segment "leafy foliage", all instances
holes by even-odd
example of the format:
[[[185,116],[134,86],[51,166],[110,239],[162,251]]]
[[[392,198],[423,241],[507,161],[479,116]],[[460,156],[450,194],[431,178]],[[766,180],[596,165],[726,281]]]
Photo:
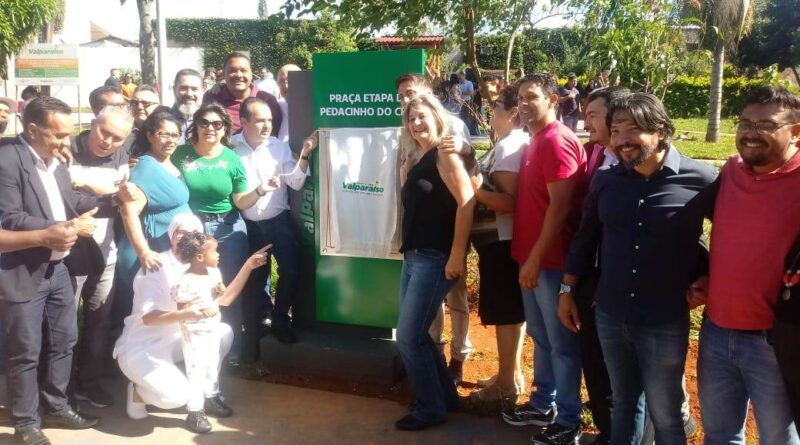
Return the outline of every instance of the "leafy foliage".
[[[676,7],[674,2],[666,0],[595,0],[589,2],[582,27],[587,31],[586,36],[591,50],[589,67],[594,71],[610,69],[620,77],[622,83],[632,88],[651,91],[663,96],[674,78],[682,71],[682,62],[687,58],[683,38],[683,33],[680,28],[682,10]]]
[[[565,75],[568,71],[584,72],[588,63],[587,55],[589,50],[583,45],[581,34],[578,29],[564,28],[554,29],[530,29],[518,36],[512,55],[512,68],[523,68],[526,73],[545,71],[557,74]],[[505,64],[505,59],[508,36],[503,34],[478,37],[478,61],[482,67],[490,69],[502,69]]]
[[[26,45],[31,42],[41,29],[58,11],[58,5],[56,0],[2,0],[2,7],[0,7],[0,78],[6,78],[7,70],[6,62],[9,57],[17,53]]]
[[[675,118],[707,116],[709,104],[708,93],[710,86],[710,80],[708,76],[695,77],[681,76],[671,84],[669,93],[664,99],[664,103],[671,117]],[[743,76],[733,77],[725,77],[723,85],[723,99],[721,111],[723,116],[737,116],[743,108],[744,100],[751,90],[757,87],[775,83],[776,77],[776,69],[767,70],[766,76],[759,78],[748,78]]]
[[[800,0],[766,0],[757,9],[755,22],[751,34],[740,43],[738,57],[738,62],[745,66],[750,65],[762,68],[775,63],[781,68],[797,66],[800,62]]]
[[[220,18],[200,19],[167,19],[167,30],[169,39],[187,44],[205,47],[204,62],[205,67],[221,67],[226,56],[233,51],[249,51],[254,67],[266,66],[275,69],[287,63],[294,63],[303,68],[311,68],[311,54],[318,52],[330,52],[353,51],[358,50],[352,29],[329,16],[324,16],[317,20],[291,20],[274,15],[267,18],[255,19],[224,19]]]

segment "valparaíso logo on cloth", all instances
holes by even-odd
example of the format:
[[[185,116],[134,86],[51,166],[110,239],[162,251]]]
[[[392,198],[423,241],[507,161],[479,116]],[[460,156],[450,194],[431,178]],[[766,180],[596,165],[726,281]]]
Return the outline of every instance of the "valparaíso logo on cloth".
[[[342,184],[344,192],[370,195],[377,196],[381,196],[385,193],[385,188],[377,181],[374,183],[355,182],[351,182],[343,181]]]

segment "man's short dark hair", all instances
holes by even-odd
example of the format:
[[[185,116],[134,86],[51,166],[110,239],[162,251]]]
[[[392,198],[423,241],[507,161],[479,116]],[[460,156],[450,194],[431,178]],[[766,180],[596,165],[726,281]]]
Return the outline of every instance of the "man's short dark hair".
[[[247,97],[242,103],[240,109],[240,118],[245,119],[249,121],[252,115],[251,106],[256,103],[261,104],[269,108],[268,103],[264,100],[258,97]]]
[[[194,76],[202,80],[203,76],[196,70],[189,68],[185,68],[178,71],[175,76],[174,81],[174,85],[177,85],[181,77],[186,76]]]
[[[22,116],[23,124],[26,128],[29,124],[34,123],[41,127],[46,127],[50,115],[57,113],[71,115],[72,111],[69,105],[57,98],[49,96],[43,96],[34,99],[26,105]]]
[[[251,59],[249,55],[247,53],[239,51],[236,51],[231,53],[225,58],[224,63],[222,68],[224,72],[225,71],[230,60],[236,58],[242,58],[247,60],[250,65],[252,65]]]
[[[100,110],[107,105],[102,96],[109,94],[121,94],[119,88],[104,85],[96,88],[90,93],[89,98],[90,107],[95,114],[99,113]]]
[[[753,104],[777,104],[782,108],[790,112],[791,119],[796,120],[800,120],[800,97],[792,93],[784,87],[765,86],[754,89],[745,99],[744,107]]]
[[[599,99],[604,99],[608,107],[611,103],[611,102],[624,95],[631,94],[630,90],[624,87],[614,86],[603,87],[592,90],[588,95],[586,101],[587,105],[592,102]]]
[[[400,85],[406,82],[410,82],[414,85],[419,85],[431,88],[430,82],[422,75],[418,73],[408,73],[398,77],[395,81],[395,85],[396,89],[399,89]]]
[[[539,85],[545,95],[550,95],[558,93],[558,86],[554,77],[547,73],[533,73],[525,76],[522,79],[518,81],[517,86],[519,87],[526,83],[532,83]]]
[[[659,144],[659,150],[663,150],[669,147],[671,143],[671,138],[675,131],[675,127],[668,114],[662,102],[655,95],[648,93],[636,92],[618,97],[609,104],[609,109],[606,118],[606,123],[609,129],[611,128],[614,114],[620,111],[627,111],[631,116],[637,128],[648,133],[663,132],[665,136]]]

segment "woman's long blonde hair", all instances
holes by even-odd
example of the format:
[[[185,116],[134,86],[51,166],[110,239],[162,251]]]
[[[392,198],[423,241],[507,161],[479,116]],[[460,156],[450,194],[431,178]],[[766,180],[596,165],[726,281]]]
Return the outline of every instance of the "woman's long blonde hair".
[[[433,144],[438,145],[443,137],[451,134],[450,122],[447,110],[443,106],[439,100],[432,94],[422,94],[411,100],[404,109],[402,114],[403,122],[400,139],[400,146],[403,151],[402,156],[413,165],[417,163],[423,154],[419,143],[413,138],[409,129],[409,116],[411,108],[426,107],[432,112],[437,128],[437,138]]]

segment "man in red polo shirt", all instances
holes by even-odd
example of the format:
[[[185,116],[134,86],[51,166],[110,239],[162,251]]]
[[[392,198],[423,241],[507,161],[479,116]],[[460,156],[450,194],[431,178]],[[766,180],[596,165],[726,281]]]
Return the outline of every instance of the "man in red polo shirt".
[[[253,73],[251,67],[251,61],[248,55],[242,52],[233,52],[225,58],[224,69],[225,83],[211,89],[204,94],[202,103],[204,105],[211,102],[217,102],[226,108],[232,120],[232,133],[237,135],[241,130],[241,125],[239,113],[242,102],[249,97],[258,97],[267,102],[273,117],[273,127],[271,136],[277,137],[283,117],[277,100],[272,94],[259,90],[253,83]]]
[[[587,155],[580,142],[571,130],[555,119],[555,110],[558,100],[558,86],[550,74],[530,74],[519,82],[518,105],[520,120],[534,136],[523,154],[519,178],[512,244],[512,256],[520,265],[519,279],[522,290],[527,332],[534,340],[536,351],[534,366],[536,388],[527,404],[503,412],[504,422],[514,425],[534,425],[547,427],[532,438],[532,443],[539,445],[563,445],[576,443],[581,433],[581,409],[580,388],[581,366],[578,336],[559,322],[557,311],[560,286],[567,250],[576,226],[579,208],[587,187]]]
[[[773,308],[780,292],[784,270],[784,257],[800,233],[800,154],[796,144],[800,136],[800,98],[783,88],[764,87],[756,90],[747,98],[736,131],[736,143],[738,154],[729,159],[720,173],[721,181],[713,213],[709,278],[694,283],[691,297],[702,303],[707,288],[706,318],[701,329],[698,365],[699,395],[706,445],[727,444],[744,444],[744,428],[749,400],[754,408],[761,444],[800,445],[787,395],[770,338],[773,321]]]

